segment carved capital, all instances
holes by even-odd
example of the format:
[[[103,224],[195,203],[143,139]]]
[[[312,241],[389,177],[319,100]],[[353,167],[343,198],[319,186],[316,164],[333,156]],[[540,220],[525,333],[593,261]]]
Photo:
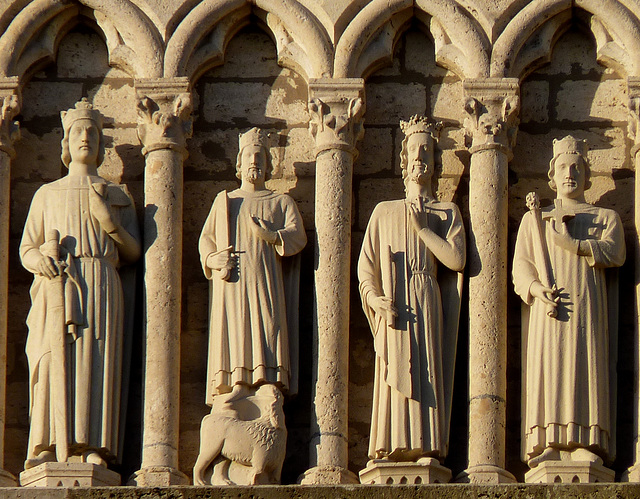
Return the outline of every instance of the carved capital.
[[[138,137],[143,146],[143,155],[159,149],[169,149],[177,151],[187,157],[186,140],[192,136],[192,121],[191,117],[192,103],[188,80],[184,78],[173,78],[169,79],[136,80],[138,127]]]
[[[478,151],[489,149],[501,150],[511,159],[519,122],[519,88],[517,79],[509,78],[488,78],[486,79],[470,79],[463,82],[465,98],[464,107],[468,115],[464,123],[465,131],[471,145],[470,150],[472,154]]]
[[[363,117],[365,109],[364,90],[364,80],[357,78],[352,79],[322,79],[312,80],[309,85],[309,102],[308,106],[310,114],[309,130],[316,143],[316,155],[323,151],[335,149],[347,151],[357,157],[356,143],[364,134]]]
[[[13,119],[20,111],[21,101],[19,86],[19,82],[18,77],[0,78],[0,151],[6,152],[11,158],[15,158],[15,150],[13,145],[15,141],[19,140],[20,136],[19,123]]]
[[[627,82],[629,100],[628,109],[629,113],[628,118],[628,136],[630,137],[634,144],[631,150],[632,158],[635,158],[640,148],[640,77],[628,77]]]

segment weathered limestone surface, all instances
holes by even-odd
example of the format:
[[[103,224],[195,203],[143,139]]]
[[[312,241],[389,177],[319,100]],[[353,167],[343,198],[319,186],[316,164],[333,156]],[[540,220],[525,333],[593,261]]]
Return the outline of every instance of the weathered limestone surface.
[[[65,168],[56,160],[62,134],[56,115],[84,96],[106,112],[106,157],[99,174],[111,181],[129,185],[150,244],[147,301],[153,308],[134,318],[132,380],[127,412],[126,454],[119,470],[124,479],[144,465],[159,465],[162,477],[189,475],[198,454],[199,424],[205,414],[208,288],[197,258],[197,240],[212,202],[221,189],[236,189],[235,166],[238,133],[255,126],[271,131],[274,172],[267,188],[293,196],[300,209],[310,244],[302,252],[300,317],[301,347],[299,396],[284,405],[289,436],[282,478],[288,484],[317,463],[308,460],[310,433],[315,435],[312,455],[324,456],[330,481],[347,470],[356,473],[366,466],[374,359],[373,341],[357,295],[354,264],[374,205],[403,195],[398,157],[402,138],[397,121],[413,114],[426,114],[444,122],[436,158],[439,170],[435,197],[458,204],[470,236],[484,213],[495,209],[499,219],[490,219],[483,242],[500,226],[499,255],[482,252],[482,259],[466,270],[459,345],[453,401],[450,452],[445,464],[456,475],[476,464],[492,464],[522,480],[528,467],[520,460],[520,304],[507,281],[509,257],[494,268],[495,263],[512,249],[526,194],[537,189],[544,205],[553,198],[545,179],[553,139],[569,134],[589,140],[593,187],[586,192],[586,201],[619,212],[631,256],[636,233],[634,141],[627,139],[627,79],[639,76],[640,35],[638,6],[621,0],[531,1],[309,0],[201,2],[146,0],[8,0],[0,6],[0,77],[20,77],[22,140],[16,142],[10,174],[10,196],[0,196],[0,260],[4,255],[2,237],[8,239],[8,288],[0,291],[0,311],[7,309],[6,413],[4,440],[4,468],[15,475],[23,468],[28,436],[28,383],[24,348],[30,277],[20,266],[16,252],[30,200],[39,186],[63,176]],[[517,79],[520,90],[520,124],[510,163],[485,161],[501,172],[498,183],[485,182],[502,196],[479,198],[478,165],[485,162],[465,145],[465,82],[489,77]],[[322,178],[334,155],[315,156],[316,141],[308,134],[310,85],[311,81],[363,78],[365,138],[356,145],[360,153],[343,177]],[[185,144],[190,156],[183,162],[174,148],[147,153],[147,168],[138,135],[136,81],[186,76],[188,83],[174,92],[192,91],[194,134]],[[634,256],[620,271],[619,399],[638,401],[633,275]],[[618,476],[636,461],[632,441],[638,433],[635,403],[618,406],[618,459],[612,466]],[[495,270],[498,281],[490,283],[487,317],[490,328],[476,327],[467,303],[479,303],[478,277]],[[325,371],[341,375],[329,378],[322,429],[312,428],[312,376],[324,387]],[[451,493],[548,494],[550,487],[451,488]],[[314,253],[340,277],[325,289],[314,285]],[[464,360],[485,332],[489,364],[472,361],[481,371],[470,371]],[[329,305],[328,319],[314,340],[314,293]],[[339,258],[329,260],[326,231],[340,220]],[[144,382],[158,391],[157,405],[143,409]],[[378,494],[418,494],[414,488],[381,488]],[[156,356],[144,378],[146,340]],[[347,165],[352,152],[338,151],[335,162]],[[156,172],[149,169],[151,157],[166,166]],[[346,356],[330,363],[331,348]],[[178,489],[169,493],[190,494],[203,489]],[[598,489],[626,494],[634,488]],[[159,241],[148,231],[162,226]],[[137,292],[139,305],[146,301],[142,287]],[[423,493],[438,495],[444,489],[427,489]],[[117,493],[136,494],[137,490],[122,488]],[[347,488],[345,494],[358,494],[361,488]],[[286,487],[272,493],[296,494]],[[0,379],[5,365],[0,354]]]

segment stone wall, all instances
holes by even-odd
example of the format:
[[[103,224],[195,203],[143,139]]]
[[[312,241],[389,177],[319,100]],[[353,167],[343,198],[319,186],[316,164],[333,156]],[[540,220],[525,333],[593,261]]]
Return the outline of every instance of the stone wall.
[[[302,255],[300,320],[301,342],[300,394],[285,406],[289,438],[282,483],[293,483],[309,466],[311,398],[315,225],[315,186],[315,144],[308,132],[308,76],[285,48],[293,41],[305,47],[302,37],[291,35],[289,41],[265,15],[270,3],[254,2],[253,13],[229,31],[223,62],[212,59],[191,83],[193,98],[193,137],[188,140],[189,157],[184,164],[184,197],[180,390],[179,469],[190,476],[198,452],[200,420],[209,411],[204,402],[207,345],[208,285],[200,266],[196,242],[216,193],[239,185],[235,175],[238,133],[256,125],[270,131],[273,170],[267,187],[294,197],[302,213],[309,242]],[[509,171],[509,265],[526,193],[537,189],[545,206],[554,197],[546,179],[552,139],[569,133],[589,140],[593,187],[586,193],[588,201],[620,213],[627,237],[627,262],[621,270],[621,292],[618,385],[618,459],[612,464],[618,478],[634,461],[636,378],[634,372],[636,307],[634,303],[635,179],[631,140],[627,137],[628,111],[627,76],[619,66],[598,64],[599,46],[590,28],[591,14],[577,8],[554,34],[549,63],[537,59],[522,77],[520,123]],[[21,140],[15,143],[16,157],[11,167],[11,190],[5,441],[5,469],[16,475],[23,469],[28,433],[28,371],[24,351],[31,276],[19,263],[18,247],[31,197],[38,187],[65,174],[60,157],[60,112],[85,96],[106,115],[107,155],[99,173],[110,181],[126,183],[134,196],[141,221],[144,207],[144,160],[137,137],[136,94],[133,70],[125,64],[109,64],[111,37],[101,16],[93,17],[90,2],[70,2],[84,6],[65,26],[53,45],[52,60],[40,59],[22,75]],[[377,202],[404,196],[399,164],[401,133],[398,120],[420,113],[444,122],[437,157],[439,175],[437,198],[458,203],[469,230],[469,143],[465,141],[463,79],[485,75],[463,75],[452,63],[443,68],[441,49],[463,35],[451,31],[442,38],[423,13],[397,18],[401,2],[389,2],[389,24],[381,23],[380,33],[387,29],[393,50],[360,76],[364,76],[367,111],[364,116],[365,133],[353,171],[352,262],[356,261],[369,217]],[[352,263],[349,336],[349,469],[356,473],[366,465],[373,381],[373,339],[361,309],[355,267]],[[509,282],[507,377],[506,468],[521,482],[527,468],[520,459],[520,303]],[[125,478],[140,468],[144,361],[142,270],[140,266],[126,436],[127,450],[118,469]],[[461,316],[450,453],[445,464],[457,475],[467,467],[468,424],[468,310],[465,291]],[[486,45],[492,45],[511,19],[530,5],[551,3],[544,0],[489,2],[451,2],[488,30]],[[333,49],[362,8],[379,2],[344,0],[340,2],[303,1],[328,30]],[[166,39],[196,6],[196,2],[135,2]],[[0,8],[0,45],[12,19],[28,2],[10,1]],[[640,25],[638,7],[631,22]],[[318,54],[308,56],[315,65]]]

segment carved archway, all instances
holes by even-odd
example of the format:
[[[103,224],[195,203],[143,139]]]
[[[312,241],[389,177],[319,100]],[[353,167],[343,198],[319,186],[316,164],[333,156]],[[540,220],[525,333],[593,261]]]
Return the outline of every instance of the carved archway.
[[[521,80],[533,71],[550,60],[552,50],[558,38],[566,31],[573,19],[581,17],[581,12],[591,16],[586,22],[595,38],[597,58],[598,62],[617,71],[622,76],[635,75],[640,74],[640,23],[637,17],[618,0],[544,0],[530,3],[511,20],[497,40],[494,46],[491,59],[491,77],[515,77]]]
[[[164,70],[165,76],[187,76],[192,82],[209,69],[223,62],[227,44],[239,29],[249,24],[251,15],[255,15],[263,21],[273,37],[277,47],[278,63],[299,73],[306,79],[326,77],[331,76],[332,47],[328,34],[318,19],[299,3],[281,0],[204,0],[191,11],[178,26],[168,42]]]
[[[374,0],[363,8],[347,27],[337,43],[334,70],[334,78],[353,77],[365,77],[391,60],[395,43],[403,32],[411,18],[416,17],[432,35],[434,41],[437,63],[464,78],[470,78],[488,76],[489,68],[489,42],[482,28],[470,14],[453,0]]]
[[[109,64],[123,69],[133,77],[140,78],[162,77],[163,43],[155,26],[140,10],[127,0],[80,0],[76,2],[57,0],[34,0],[17,13],[0,38],[0,77],[9,76],[24,77],[43,64],[54,61],[59,43],[66,33],[82,18],[87,19],[99,27],[105,39],[109,56]]]

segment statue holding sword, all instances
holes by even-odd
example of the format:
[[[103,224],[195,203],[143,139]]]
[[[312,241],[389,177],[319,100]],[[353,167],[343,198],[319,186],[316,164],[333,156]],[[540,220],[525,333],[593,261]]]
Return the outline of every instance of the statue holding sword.
[[[47,462],[65,462],[73,456],[80,461],[105,466],[117,456],[120,431],[119,424],[123,363],[125,300],[118,270],[120,266],[138,260],[141,251],[139,233],[133,200],[125,186],[112,183],[99,176],[97,170],[104,157],[104,144],[102,132],[102,115],[85,99],[61,114],[64,136],[62,142],[62,161],[69,170],[68,176],[43,186],[34,195],[26,222],[20,247],[20,256],[24,267],[35,275],[31,291],[32,306],[26,322],[29,329],[26,346],[29,369],[30,409],[30,427],[26,470]]]

